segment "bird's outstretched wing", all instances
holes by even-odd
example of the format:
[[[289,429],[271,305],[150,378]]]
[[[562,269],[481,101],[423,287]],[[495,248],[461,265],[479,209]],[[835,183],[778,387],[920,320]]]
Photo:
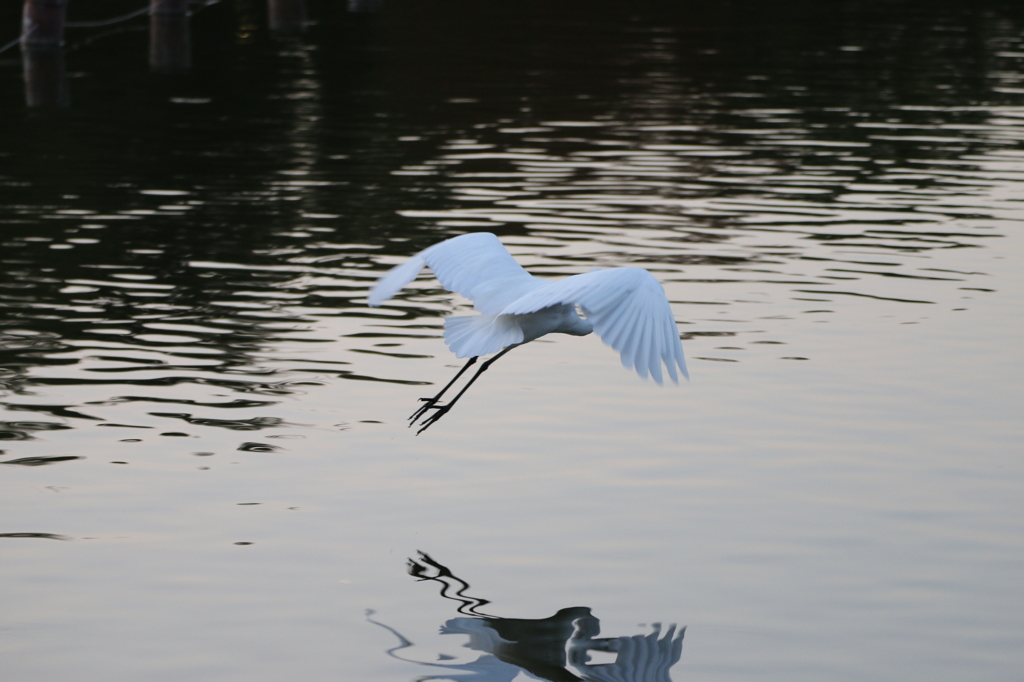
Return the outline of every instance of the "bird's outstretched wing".
[[[490,233],[471,233],[452,238],[429,247],[391,270],[378,280],[368,296],[368,304],[374,308],[392,297],[419,274],[423,267],[429,266],[444,289],[458,293],[473,301],[475,308],[485,315],[497,314],[507,305],[529,291],[544,285],[543,281],[533,277],[516,262],[496,236]]]
[[[501,314],[526,314],[559,304],[575,304],[580,306],[602,341],[619,352],[624,367],[634,367],[640,376],[646,378],[649,373],[657,383],[662,384],[661,363],[665,364],[672,381],[678,383],[676,367],[688,378],[683,352],[674,317],[662,286],[649,272],[641,268],[621,267],[572,276],[562,280],[546,283],[541,287],[527,293],[505,307]]]

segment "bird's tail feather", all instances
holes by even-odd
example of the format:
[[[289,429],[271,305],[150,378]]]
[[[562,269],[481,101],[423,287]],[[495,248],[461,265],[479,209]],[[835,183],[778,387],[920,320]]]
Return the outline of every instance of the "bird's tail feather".
[[[445,342],[458,358],[474,357],[497,352],[508,346],[523,342],[524,336],[522,329],[515,321],[513,316],[496,314],[494,315],[474,315],[449,317],[445,319]]]

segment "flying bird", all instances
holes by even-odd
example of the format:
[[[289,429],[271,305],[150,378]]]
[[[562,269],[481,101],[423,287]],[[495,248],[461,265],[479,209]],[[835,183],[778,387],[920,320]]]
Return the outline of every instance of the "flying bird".
[[[688,378],[681,342],[670,306],[661,284],[646,269],[631,267],[600,269],[554,281],[537,279],[520,266],[493,233],[469,233],[440,242],[424,250],[382,276],[369,293],[368,305],[376,308],[417,277],[423,268],[429,266],[442,286],[471,300],[479,315],[446,317],[444,341],[457,357],[470,359],[435,397],[419,399],[424,402],[409,419],[410,427],[431,410],[435,410],[420,422],[417,436],[442,417],[490,365],[514,348],[553,332],[581,336],[596,332],[603,342],[619,352],[624,368],[633,367],[643,379],[650,375],[660,386],[663,382],[662,363],[673,383],[678,383],[678,374]],[[447,390],[482,356],[494,353],[455,396],[445,404],[438,403]]]

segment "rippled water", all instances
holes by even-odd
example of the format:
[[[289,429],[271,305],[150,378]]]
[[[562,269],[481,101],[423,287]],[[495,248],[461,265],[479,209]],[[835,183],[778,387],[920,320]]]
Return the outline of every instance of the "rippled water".
[[[385,3],[377,13],[312,2],[315,24],[301,40],[270,40],[260,6],[242,0],[205,7],[192,17],[195,71],[172,76],[147,73],[145,19],[110,32],[68,29],[69,108],[25,110],[17,51],[0,54],[0,104],[8,115],[0,139],[0,485],[0,674],[10,680],[524,679],[705,680],[1017,680],[1024,663],[1021,341],[1024,168],[1024,16],[1008,3],[841,3],[836,12],[795,2],[709,8]],[[367,288],[389,267],[443,238],[473,231],[494,231],[532,275],[555,278],[623,264],[645,266],[664,284],[683,339],[692,381],[662,389],[629,373],[597,338],[548,337],[503,357],[445,419],[417,438],[404,419],[460,366],[441,340],[443,317],[470,306],[426,276],[381,309],[366,308]],[[103,17],[72,6],[72,20]]]

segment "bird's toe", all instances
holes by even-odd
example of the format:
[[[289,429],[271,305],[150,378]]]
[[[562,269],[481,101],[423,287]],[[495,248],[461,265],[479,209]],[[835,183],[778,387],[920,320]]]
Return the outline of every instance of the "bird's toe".
[[[431,405],[437,411],[424,419],[419,425],[420,427],[415,435],[418,435],[424,431],[441,418],[451,407],[450,403],[445,405]]]

